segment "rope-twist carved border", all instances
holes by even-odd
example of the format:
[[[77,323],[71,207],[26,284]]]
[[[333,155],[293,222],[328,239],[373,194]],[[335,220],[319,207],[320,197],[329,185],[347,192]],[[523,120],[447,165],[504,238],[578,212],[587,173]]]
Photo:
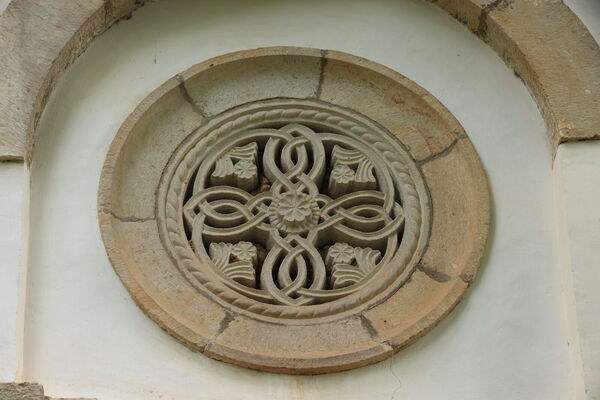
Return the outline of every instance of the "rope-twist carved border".
[[[225,123],[210,132],[207,136],[196,138],[190,151],[183,155],[183,160],[172,165],[175,170],[168,182],[163,221],[161,212],[158,217],[161,233],[166,233],[168,240],[163,240],[165,245],[193,284],[195,279],[200,285],[228,303],[250,312],[272,317],[287,318],[310,318],[329,315],[347,310],[368,301],[394,282],[402,272],[406,270],[417,248],[421,231],[421,207],[416,187],[407,167],[398,154],[389,150],[390,146],[382,140],[382,135],[375,134],[369,129],[327,111],[296,108],[278,108],[259,111],[241,116]],[[370,279],[367,285],[371,286],[370,290],[363,289],[358,292],[328,303],[303,307],[279,306],[259,302],[248,298],[211,279],[198,271],[194,264],[198,262],[190,248],[180,223],[181,217],[180,209],[186,184],[198,159],[195,155],[204,147],[210,146],[223,135],[233,133],[240,129],[253,129],[263,124],[282,121],[289,122],[319,123],[354,134],[373,146],[399,175],[395,177],[399,180],[403,195],[403,206],[406,218],[403,242],[408,241],[410,247],[406,249],[404,259],[396,260],[398,253],[389,263],[401,263],[404,268],[383,268],[375,275],[378,279]]]

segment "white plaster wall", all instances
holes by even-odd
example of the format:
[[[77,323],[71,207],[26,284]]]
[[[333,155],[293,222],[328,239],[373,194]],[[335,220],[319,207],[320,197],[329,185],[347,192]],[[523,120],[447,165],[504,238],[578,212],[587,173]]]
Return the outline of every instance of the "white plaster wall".
[[[23,324],[24,290],[26,282],[26,270],[23,257],[25,249],[24,214],[27,204],[27,189],[28,175],[23,163],[5,162],[0,162],[0,181],[1,185],[0,194],[0,382],[9,382],[19,379],[23,336]]]
[[[172,0],[148,4],[131,18],[108,31],[63,75],[42,118],[32,172],[31,245],[23,379],[43,383],[49,396],[88,396],[103,400],[156,399],[456,399],[467,400],[568,399],[572,390],[566,335],[561,318],[557,265],[554,250],[551,162],[543,121],[527,90],[494,52],[459,23],[432,4],[417,1],[379,0],[308,0],[301,2],[223,0],[219,1]],[[139,102],[161,82],[195,63],[228,51],[272,45],[293,45],[335,49],[363,56],[394,68],[429,90],[450,109],[468,131],[487,169],[494,201],[494,216],[489,248],[479,277],[460,306],[429,335],[387,361],[354,371],[316,377],[293,377],[261,373],[221,363],[192,352],[163,332],[136,307],[110,266],[100,238],[96,216],[96,198],[99,175],[105,153],[120,124]]]
[[[0,13],[2,13],[7,6],[9,4],[11,0],[0,0]]]
[[[597,205],[600,198],[600,141],[588,141],[562,144],[559,149],[555,161],[555,186],[558,212],[559,234],[559,249],[565,289],[567,312],[575,364],[578,370],[577,389],[578,395],[577,399],[600,400],[600,293],[598,286],[600,279],[600,210]]]

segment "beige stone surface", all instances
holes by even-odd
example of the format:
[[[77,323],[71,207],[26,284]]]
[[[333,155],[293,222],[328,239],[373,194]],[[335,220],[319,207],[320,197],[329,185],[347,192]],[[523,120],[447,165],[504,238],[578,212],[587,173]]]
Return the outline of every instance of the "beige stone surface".
[[[236,55],[228,55],[220,56],[198,65],[181,74],[190,97],[199,110],[209,117],[214,116],[234,106],[258,100],[278,97],[282,96],[300,98],[316,97],[318,89],[322,62],[320,51],[315,49],[286,48],[274,52],[269,49],[258,49],[247,52],[247,57],[256,57],[256,61],[240,61]],[[286,57],[287,54],[294,54],[294,57]]]
[[[382,360],[428,331],[455,306],[477,270],[488,232],[489,206],[486,179],[476,153],[461,126],[435,98],[403,76],[373,62],[342,53],[300,48],[268,48],[229,54],[203,62],[173,78],[149,95],[124,123],[111,146],[103,170],[99,194],[99,214],[104,242],[114,268],[138,305],[163,328],[186,345],[220,360],[267,371],[300,374],[316,374],[354,368]],[[326,237],[302,239],[330,226],[336,228]],[[288,143],[275,152],[267,149],[278,141]]]
[[[485,175],[477,154],[470,141],[461,138],[441,155],[424,163],[421,167],[430,191],[434,212],[432,220],[432,229],[428,247],[418,267],[434,279],[443,282],[459,278],[467,282],[472,281],[479,266],[489,230],[490,202]]]
[[[586,139],[600,139],[600,134],[598,130],[600,103],[600,49],[583,24],[561,1],[547,1],[538,3],[531,2],[518,2],[509,6],[496,8],[489,14],[488,31],[489,41],[516,71],[529,86],[540,107],[551,132],[551,143],[554,149],[562,142]],[[515,50],[510,40],[510,36],[519,36],[520,40]],[[530,29],[532,24],[539,28],[535,30]]]
[[[91,40],[108,28],[117,20],[128,15],[143,2],[131,0],[92,0],[81,2],[65,0],[52,1],[34,0],[11,1],[0,17],[0,98],[0,159],[23,160],[32,147],[35,129],[48,97],[59,75],[77,56],[83,52]]]
[[[230,319],[227,311],[204,296],[198,294],[195,288],[190,285],[172,263],[161,245],[155,220],[141,221],[129,221],[118,219],[109,213],[101,212],[99,216],[103,238],[113,265],[120,278],[140,308],[150,317],[179,340],[196,350],[203,351],[208,342],[220,333],[223,323]]]
[[[77,398],[79,399],[71,398],[68,399],[64,398],[52,398],[44,395],[44,391],[43,386],[37,383],[0,383],[0,399],[3,400],[95,400],[90,398]]]
[[[0,399],[5,400],[44,400],[44,394],[43,387],[36,383],[0,383]]]
[[[388,343],[397,351],[410,344],[433,328],[444,317],[449,313],[460,300],[469,284],[459,278],[443,281],[437,280],[420,271],[416,271],[404,286],[385,302],[363,313],[364,318],[371,327],[375,335],[382,341]]]
[[[319,99],[355,110],[372,119],[394,133],[402,134],[402,142],[415,160],[423,160],[443,151],[456,139],[456,135],[463,135],[462,130],[453,133],[454,126],[447,124],[448,112],[425,91],[397,72],[356,57],[351,58],[338,52],[327,51],[323,71],[322,84],[319,91]]]
[[[206,349],[206,354],[212,357],[240,365],[278,373],[315,374],[345,370],[358,367],[381,360],[392,354],[392,347],[375,337],[369,327],[359,316],[323,324],[299,325],[288,326],[257,321],[238,315]]]
[[[175,77],[166,82],[141,104],[123,124],[121,130],[135,133],[131,135],[116,135],[122,141],[116,142],[106,160],[113,159],[109,164],[118,164],[119,170],[109,172],[116,177],[116,181],[101,183],[105,185],[116,184],[123,195],[112,201],[110,212],[125,220],[154,218],[155,199],[154,194],[164,168],[170,156],[185,136],[202,124],[204,118],[184,96],[182,85]],[[99,204],[100,209],[104,208],[105,204]],[[152,157],[146,157],[149,152]]]

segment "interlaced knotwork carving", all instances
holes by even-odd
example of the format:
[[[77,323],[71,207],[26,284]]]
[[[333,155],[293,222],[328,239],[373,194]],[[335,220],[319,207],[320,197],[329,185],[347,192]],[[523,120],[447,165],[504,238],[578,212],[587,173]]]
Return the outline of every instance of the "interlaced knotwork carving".
[[[239,117],[218,122],[179,152],[165,197],[163,235],[176,260],[198,283],[226,301],[247,310],[271,316],[294,317],[312,317],[345,310],[372,297],[396,280],[414,257],[422,231],[421,206],[414,179],[401,148],[380,128],[364,124],[321,106],[312,108],[299,101],[290,100],[282,107],[238,112]]]
[[[297,305],[312,304],[318,301],[322,291],[355,284],[395,253],[404,219],[402,207],[395,200],[396,196],[389,170],[381,159],[371,161],[361,150],[361,144],[347,136],[331,133],[316,133],[305,125],[289,124],[278,129],[266,128],[249,130],[239,134],[236,141],[243,144],[226,150],[215,162],[211,157],[200,164],[191,196],[184,206],[184,214],[191,233],[190,237],[197,255],[211,263],[227,277],[244,286],[244,291],[260,291],[264,300],[276,304]],[[364,248],[353,249],[352,261],[356,260],[357,268],[349,263],[334,263],[329,274],[321,254],[329,247],[330,256],[345,242],[360,243]],[[256,263],[256,245],[267,250],[265,257]],[[258,190],[259,168],[262,180],[268,182],[269,190]],[[255,269],[260,270],[259,279],[255,280]],[[245,257],[235,256],[236,250]]]

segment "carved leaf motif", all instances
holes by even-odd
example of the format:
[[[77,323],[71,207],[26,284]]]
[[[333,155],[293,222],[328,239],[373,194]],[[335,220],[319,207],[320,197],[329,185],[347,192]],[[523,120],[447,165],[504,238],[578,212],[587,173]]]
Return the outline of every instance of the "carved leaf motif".
[[[370,190],[376,188],[377,182],[373,173],[373,164],[362,152],[355,150],[348,150],[337,145],[333,147],[331,163],[333,168],[330,175],[329,188],[329,194],[335,198],[348,193],[359,190]]]
[[[233,246],[231,243],[224,243],[211,243],[209,247],[209,255],[214,264],[217,269],[222,270],[229,264],[230,260],[231,250]]]
[[[209,247],[209,255],[216,267],[232,280],[247,286],[254,287],[256,282],[256,276],[255,267],[257,259],[257,250],[255,246],[248,242],[240,242],[234,245],[230,243],[221,243],[211,243]]]
[[[258,174],[258,169],[256,165],[256,161],[258,156],[258,147],[257,143],[253,142],[246,145],[233,148],[228,152],[216,161],[214,170],[211,175],[211,185],[227,185],[234,186],[247,191],[252,191],[257,187],[259,179]]]
[[[244,261],[234,262],[226,266],[223,271],[229,278],[246,286],[253,287],[255,286],[255,271],[250,262]]]
[[[223,184],[220,182],[225,182],[224,178],[226,178],[232,174],[233,174],[234,168],[232,158],[226,155],[222,157],[216,161],[215,168],[211,176],[211,184]]]
[[[365,271],[365,273],[369,273],[377,264],[381,258],[381,254],[378,250],[374,250],[370,248],[364,248],[357,247],[355,250],[355,254],[356,262],[360,270]]]
[[[355,266],[348,264],[336,264],[333,271],[332,278],[332,287],[336,289],[352,285],[358,282],[364,278],[366,274]]]
[[[336,289],[352,285],[357,283],[363,279],[374,269],[381,258],[381,252],[368,248],[352,247],[345,243],[337,243],[329,248],[327,259],[331,265],[332,271],[332,287]],[[351,264],[353,261],[356,265]]]

